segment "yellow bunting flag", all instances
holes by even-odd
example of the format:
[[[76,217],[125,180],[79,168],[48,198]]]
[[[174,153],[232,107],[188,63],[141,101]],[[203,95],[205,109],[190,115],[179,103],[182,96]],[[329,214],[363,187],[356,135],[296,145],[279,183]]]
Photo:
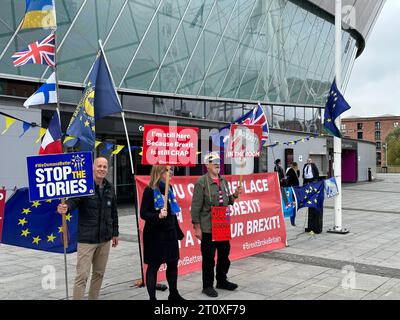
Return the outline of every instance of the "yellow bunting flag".
[[[67,136],[64,140],[63,144],[64,142],[64,144],[71,140],[75,139],[75,137],[71,136]]]
[[[100,141],[95,141],[95,148],[96,148],[103,142]]]
[[[41,142],[40,141],[45,134],[46,134],[47,129],[45,128],[40,128],[39,135],[39,136],[35,143]]]
[[[124,147],[126,146],[123,145],[117,145],[116,151],[115,149],[112,153],[112,154],[116,155],[120,152],[121,152]]]
[[[16,120],[16,119],[10,117],[4,116],[5,118],[6,123],[6,127],[1,134],[2,135],[6,132],[7,132],[10,127]]]

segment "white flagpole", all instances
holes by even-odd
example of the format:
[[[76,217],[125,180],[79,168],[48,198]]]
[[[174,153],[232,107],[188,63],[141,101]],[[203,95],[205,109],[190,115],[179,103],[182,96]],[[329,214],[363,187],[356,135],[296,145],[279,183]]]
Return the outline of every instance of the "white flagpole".
[[[130,143],[129,141],[129,137],[125,120],[124,112],[125,111],[121,110],[121,114],[125,132],[127,141],[129,155],[130,159],[132,174],[134,174],[134,170],[133,161]],[[113,85],[117,97],[122,109],[122,105],[115,87],[115,83],[109,66],[102,44],[102,40],[99,39],[98,42],[102,53],[109,72]]]
[[[65,283],[66,295],[66,300],[69,300],[68,279],[67,255],[68,241],[68,228],[65,214],[62,214],[62,224],[63,236],[64,258]],[[58,74],[58,70],[57,47],[57,29],[56,27],[53,31],[55,38],[55,64],[54,68],[55,76],[56,87],[57,105],[57,110],[56,108],[59,118],[60,122],[61,122],[60,111],[60,96],[59,91]],[[66,199],[62,198],[60,203],[65,204]],[[53,4],[54,8],[55,8],[54,2]]]
[[[341,174],[342,168],[341,161],[342,163],[342,142],[341,138],[334,137],[334,174],[338,187],[339,194],[334,198],[334,206],[335,218],[334,227],[328,232],[339,233],[346,233],[350,232],[346,229],[343,229],[342,224],[342,178]],[[342,0],[335,0],[335,71],[336,77],[335,77],[338,90],[341,91],[341,69],[342,65],[341,61],[342,47]],[[335,122],[338,129],[341,130],[341,116],[339,116]]]
[[[124,111],[121,111],[122,120],[123,122],[126,136],[131,165],[132,175],[134,175],[134,170],[132,154],[129,139],[127,128],[124,115]],[[120,100],[116,89],[114,80],[105,54],[104,49],[102,45],[102,42],[99,38],[98,42],[102,53],[111,78],[112,83],[118,100],[122,109],[122,105]],[[141,272],[141,281],[137,282],[136,286],[140,287],[144,286],[144,276],[143,263],[141,243],[142,242],[138,241]],[[135,208],[136,214],[137,232],[138,236],[140,234],[139,229],[138,211],[137,204]],[[134,196],[136,196],[136,191],[135,180],[133,180],[134,190]]]

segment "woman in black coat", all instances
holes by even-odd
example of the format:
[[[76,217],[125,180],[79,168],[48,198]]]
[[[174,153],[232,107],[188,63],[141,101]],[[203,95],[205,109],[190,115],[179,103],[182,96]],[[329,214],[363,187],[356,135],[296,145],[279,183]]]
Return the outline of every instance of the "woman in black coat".
[[[299,186],[299,180],[300,172],[298,168],[298,164],[295,162],[294,161],[291,165],[290,169],[289,167],[286,173],[286,182],[287,186]]]
[[[166,277],[168,282],[170,294],[167,300],[184,300],[180,295],[177,289],[177,283],[179,252],[178,240],[183,239],[184,235],[178,224],[177,215],[181,212],[171,186],[169,190],[167,209],[164,209],[164,200],[165,184],[167,169],[163,166],[153,166],[151,172],[151,179],[149,184],[145,189],[143,195],[140,212],[140,216],[145,222],[143,233],[144,255],[144,262],[148,265],[146,273],[146,284],[150,300],[156,300],[156,293],[157,273],[162,263],[167,263]],[[169,173],[173,175],[173,169]]]

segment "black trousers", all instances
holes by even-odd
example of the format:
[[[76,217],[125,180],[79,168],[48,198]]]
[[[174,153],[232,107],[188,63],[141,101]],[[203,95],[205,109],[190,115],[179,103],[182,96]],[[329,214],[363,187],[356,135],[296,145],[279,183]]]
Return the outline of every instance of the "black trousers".
[[[230,241],[212,241],[212,233],[202,233],[201,249],[202,255],[202,272],[203,288],[213,287],[214,279],[215,253],[217,250],[216,278],[217,282],[223,282],[227,280],[227,275],[230,265],[229,255],[230,251]]]
[[[161,264],[149,264],[146,273],[146,285],[148,292],[150,300],[156,300],[156,294],[157,274]],[[169,286],[169,290],[171,295],[178,294],[177,287],[178,265],[178,259],[177,261],[169,262],[167,264],[166,275]]]
[[[308,226],[305,230],[305,232],[309,232],[312,231],[317,234],[318,234],[322,233],[323,229],[323,208],[320,210],[311,207],[309,208],[308,209]]]

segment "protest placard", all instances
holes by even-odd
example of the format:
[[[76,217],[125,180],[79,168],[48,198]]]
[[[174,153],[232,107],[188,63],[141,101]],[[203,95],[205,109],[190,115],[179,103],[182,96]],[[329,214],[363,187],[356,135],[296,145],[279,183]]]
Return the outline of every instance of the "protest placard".
[[[74,153],[48,155],[44,155],[27,157],[28,174],[29,182],[29,195],[30,201],[36,201],[93,195],[95,193],[94,188],[92,156],[92,152],[80,152]]]

